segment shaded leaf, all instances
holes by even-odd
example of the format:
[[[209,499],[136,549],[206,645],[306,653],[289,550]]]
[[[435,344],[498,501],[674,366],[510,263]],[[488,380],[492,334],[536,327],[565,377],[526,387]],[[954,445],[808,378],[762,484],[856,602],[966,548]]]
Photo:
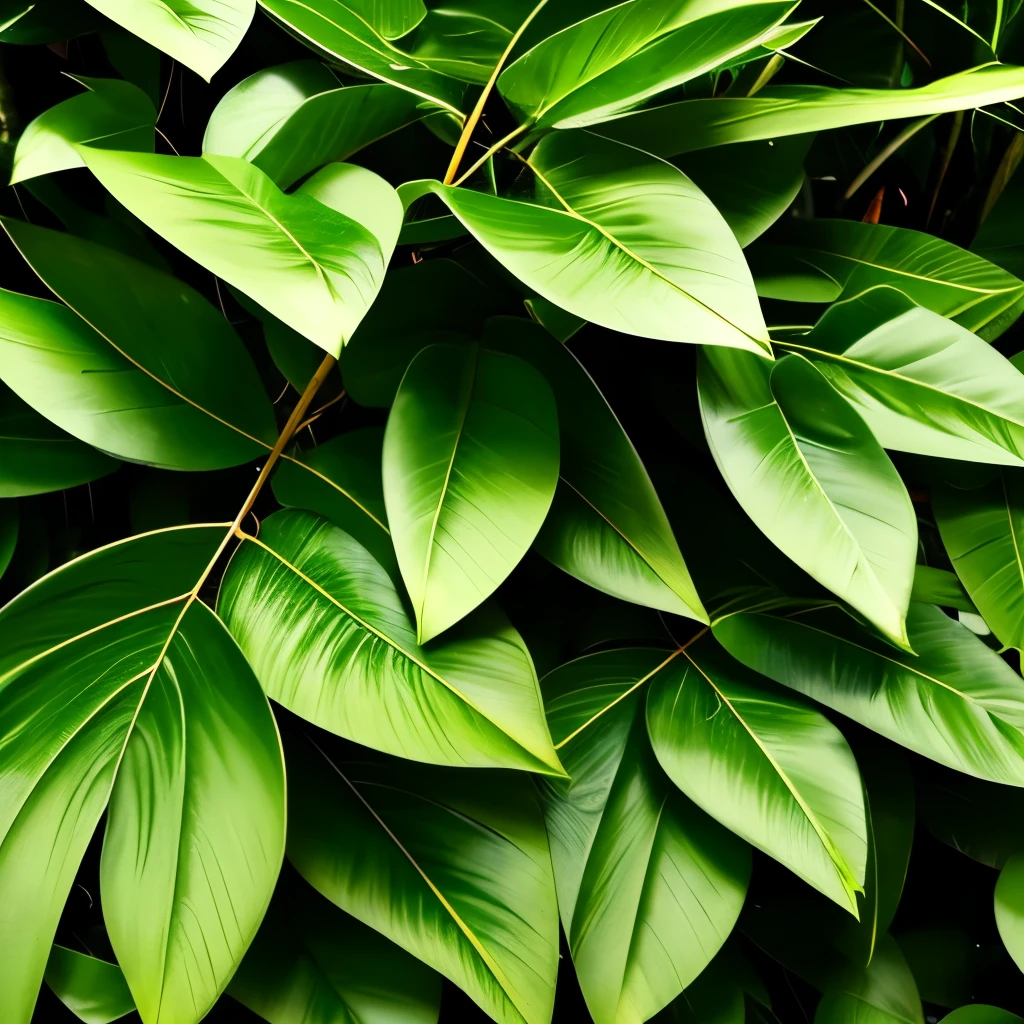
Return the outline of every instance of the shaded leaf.
[[[1001,870],[995,889],[995,918],[1000,937],[1007,951],[1020,969],[1024,972],[1024,852],[1012,855]]]
[[[115,964],[54,944],[45,969],[45,980],[60,1000],[81,1020],[89,1024],[108,1024],[135,1009],[135,1004],[121,969]]]

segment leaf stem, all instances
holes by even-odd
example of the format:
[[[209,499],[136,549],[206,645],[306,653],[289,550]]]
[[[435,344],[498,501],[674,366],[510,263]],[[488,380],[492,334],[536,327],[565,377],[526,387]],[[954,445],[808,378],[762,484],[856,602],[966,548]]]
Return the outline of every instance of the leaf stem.
[[[940,115],[936,114],[924,117],[908,125],[865,166],[850,185],[844,195],[844,199],[850,199],[856,192],[885,161],[891,156],[907,141],[920,130],[936,119]]]
[[[494,144],[461,176],[455,181],[450,183],[457,187],[470,177],[474,173],[499,150],[503,148],[511,141],[519,136],[528,127],[525,125],[520,125],[510,133]]]

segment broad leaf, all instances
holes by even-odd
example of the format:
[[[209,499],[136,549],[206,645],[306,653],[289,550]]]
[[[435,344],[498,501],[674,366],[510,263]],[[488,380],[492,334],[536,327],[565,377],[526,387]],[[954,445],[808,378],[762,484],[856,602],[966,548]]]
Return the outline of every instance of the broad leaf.
[[[745,614],[725,619],[714,627],[716,637],[739,661],[904,746],[959,771],[994,782],[1024,787],[1024,682],[1009,666],[962,625],[932,606],[914,604],[907,617],[908,635],[914,654],[902,652],[877,639],[841,612],[830,610],[807,612],[787,619]]]
[[[431,8],[412,34],[402,40],[403,46],[409,54],[433,70],[460,81],[482,85],[488,81],[496,64],[511,40],[513,32],[487,12],[475,10],[478,0],[453,1],[447,0],[444,6]]]
[[[666,773],[691,799],[728,828],[772,856],[851,913],[857,914],[857,893],[863,889],[866,868],[867,826],[858,767],[842,734],[820,712],[784,694],[737,663],[708,635],[687,646],[651,683],[647,701],[647,722],[653,749]]]
[[[288,857],[306,879],[340,908],[377,930],[458,985],[499,1024],[547,1024],[551,1017],[558,960],[558,916],[548,843],[535,792],[528,779],[509,773],[480,773],[397,764],[334,763],[305,740],[288,741],[287,750],[290,789]]]
[[[167,54],[209,81],[231,55],[248,29],[255,10],[255,0],[87,0],[91,5],[112,20]]]
[[[421,648],[392,582],[364,548],[337,527],[310,514],[289,509],[263,522],[259,538],[247,538],[233,559],[222,584],[218,610],[242,648],[268,695],[299,715],[332,732],[399,756],[440,764],[513,767],[558,774],[561,770],[544,721],[536,676],[525,644],[496,608],[485,607],[443,642]]]
[[[666,163],[583,131],[552,134],[541,141],[528,159],[535,181],[532,200],[508,199],[429,181],[408,183],[399,190],[406,205],[425,194],[435,192],[486,249],[529,288],[569,312],[610,329],[656,339],[733,346],[760,353],[767,349],[767,335],[746,264],[736,239],[718,211],[683,173]]]
[[[83,161],[75,145],[87,144],[104,148],[152,152],[154,143],[154,125],[157,113],[150,98],[134,85],[119,79],[76,78],[88,91],[57,104],[32,121],[20,136],[15,153],[11,183],[58,171],[83,166]]]
[[[861,612],[898,643],[906,644],[904,621],[912,584],[917,541],[916,516],[901,478],[863,421],[807,360],[789,357],[773,365],[746,353],[709,350],[701,354],[698,373],[700,408],[709,444],[724,479],[748,515],[779,548],[810,575]]]
[[[333,164],[314,175],[294,194],[284,195],[264,173],[241,158],[210,155],[202,158],[138,155],[81,148],[82,157],[103,185],[137,217],[211,272],[227,281],[330,354],[337,356],[375,298],[399,233],[401,209],[390,186],[370,171],[351,165]]]
[[[403,379],[387,422],[383,454],[384,496],[398,562],[414,608],[420,644],[447,630],[491,595],[516,566],[535,539],[549,509],[558,479],[558,414],[550,388],[541,373],[517,357],[479,347],[438,344],[426,348],[412,361]]]
[[[561,455],[559,481],[553,505],[535,545],[553,563],[584,582],[615,597],[704,621],[708,621],[658,496],[640,458],[615,415],[589,374],[568,350],[537,325],[520,319],[496,318],[488,322],[485,344],[525,358],[544,374],[553,391],[558,408]]]
[[[521,122],[540,127],[573,128],[594,124],[630,111],[657,94],[679,86],[758,44],[796,5],[790,0],[688,0],[628,0],[579,22],[544,40],[506,69],[499,78],[498,89]]]
[[[233,972],[264,914],[280,867],[284,842],[284,783],[280,744],[267,702],[241,654],[212,612],[195,598],[195,589],[226,534],[224,524],[174,529],[136,537],[81,557],[40,581],[0,612],[0,719],[5,723],[2,748],[8,783],[0,809],[0,885],[6,895],[0,918],[0,940],[6,953],[0,966],[0,1018],[13,1024],[29,1020],[63,902],[109,796],[110,804],[100,872],[104,917],[113,947],[144,1021],[197,1020],[212,1006]]]
[[[972,1004],[958,1008],[941,1019],[944,1024],[1024,1024],[1024,1018],[1000,1008],[984,1004]]]
[[[995,917],[1000,937],[1007,951],[1020,969],[1024,972],[1024,852],[1013,855],[1001,870],[995,889]]]
[[[543,686],[551,728],[572,781],[544,780],[542,790],[562,920],[586,1003],[597,1024],[646,1020],[669,1003],[704,970],[729,935],[744,901],[750,870],[749,848],[703,813],[671,785],[651,751],[644,724],[643,694],[637,691],[674,655],[663,650],[637,648],[597,653],[566,664],[546,677]]]
[[[54,944],[45,969],[45,980],[56,995],[79,1019],[89,1024],[107,1024],[135,1010],[135,1004],[121,969],[115,964]]]
[[[338,81],[324,65],[313,61],[297,61],[260,71],[235,86],[221,99],[208,121],[203,143],[204,153],[244,158],[265,172],[282,189],[288,188],[303,176],[330,161],[342,161],[370,143],[423,117],[419,99],[406,91],[383,85],[339,87]]]

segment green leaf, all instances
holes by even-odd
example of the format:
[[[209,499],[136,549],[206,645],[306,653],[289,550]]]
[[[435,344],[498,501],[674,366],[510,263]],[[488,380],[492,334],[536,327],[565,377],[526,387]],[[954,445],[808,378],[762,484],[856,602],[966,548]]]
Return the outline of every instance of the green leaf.
[[[714,627],[715,635],[737,660],[904,746],[949,767],[989,781],[1024,787],[1024,682],[1007,664],[960,624],[932,606],[912,605],[907,620],[908,636],[915,655],[891,648],[836,610],[813,611],[788,619],[743,614],[724,619]]]
[[[656,339],[733,346],[760,353],[768,350],[767,335],[746,264],[736,239],[718,211],[682,172],[668,164],[586,132],[565,132],[546,136],[528,158],[535,179],[533,200],[508,199],[429,181],[407,183],[399,189],[406,206],[424,194],[435,192],[487,250],[531,290],[577,316],[610,329]]]
[[[71,39],[96,30],[104,25],[105,19],[83,0],[15,0],[5,4],[0,19],[0,42],[18,45],[48,44],[60,39]]]
[[[550,507],[559,475],[558,416],[551,390],[541,373],[519,358],[484,348],[438,344],[423,350],[409,365],[389,416],[383,451],[384,495],[396,554],[415,612],[418,642],[423,643],[445,631],[489,597],[511,572],[534,541]]]
[[[387,762],[382,764],[334,762],[307,742],[288,736],[287,755],[290,785],[288,857],[307,881],[345,911],[374,928],[455,983],[499,1024],[547,1024],[551,1017],[558,960],[558,918],[547,837],[533,786],[527,778],[506,772],[480,773]]]
[[[572,337],[585,325],[586,321],[562,309],[541,296],[536,295],[524,300],[524,305],[533,320],[542,325],[549,334],[560,342],[564,343]]]
[[[87,0],[91,5],[109,18],[209,81],[233,53],[248,29],[255,10],[255,0]]]
[[[121,969],[115,964],[54,944],[50,953],[45,972],[45,980],[60,1000],[81,1020],[89,1024],[108,1024],[135,1009],[135,1004]]]
[[[724,955],[715,959],[685,991],[654,1018],[654,1024],[742,1024],[746,1021],[744,993],[734,976],[733,965]]]
[[[0,498],[21,497],[74,487],[104,476],[117,468],[117,462],[69,435],[40,415],[6,387],[0,383]]]
[[[313,61],[297,61],[258,71],[227,92],[210,116],[203,141],[204,153],[245,158],[263,171],[282,189],[286,189],[308,173],[331,161],[342,161],[374,141],[420,119],[426,113],[419,109],[420,99],[405,91],[386,85],[340,87],[336,78],[324,65]]]
[[[698,371],[700,408],[712,454],[732,492],[756,525],[795,563],[867,617],[900,645],[906,643],[904,620],[911,590],[917,542],[916,515],[899,475],[863,421],[807,360],[786,358],[774,365],[745,353],[716,350],[702,351]]]
[[[1014,854],[1001,870],[995,889],[995,918],[1000,937],[1007,951],[1020,969],[1024,972],[1024,852]]]
[[[759,244],[747,252],[760,296],[800,302],[828,302],[856,297],[882,284],[898,289],[919,305],[955,320],[960,325],[990,341],[1003,332],[1024,310],[1024,283],[988,261],[935,236],[903,228],[841,220],[794,221],[787,229],[785,244]]]
[[[407,52],[433,70],[457,80],[480,85],[485,84],[512,38],[513,31],[498,22],[486,12],[474,10],[476,0],[470,0],[461,8],[458,2],[447,1],[443,7],[429,9],[425,17],[410,36],[402,41]]]
[[[393,583],[363,547],[337,527],[308,513],[290,510],[272,516],[262,524],[259,538],[247,538],[233,559],[222,584],[218,610],[248,658],[267,693],[290,710],[329,731],[399,756],[441,764],[512,767],[559,774],[561,769],[544,722],[535,671],[524,643],[496,608],[488,606],[461,625],[445,642],[420,647]]]
[[[564,665],[546,677],[543,686],[551,728],[572,780],[544,780],[541,785],[561,916],[583,993],[596,1024],[646,1020],[677,997],[707,966],[731,932],[744,901],[750,870],[750,850],[675,790],[656,761],[646,734],[640,688],[673,655],[663,650],[636,648],[592,654]]]
[[[304,883],[282,878],[264,923],[229,986],[228,993],[272,1024],[436,1024],[441,994],[440,979],[433,971],[367,926],[333,906]]]
[[[390,40],[406,33],[398,32],[386,13],[399,8],[389,3],[378,4],[356,0],[259,0],[261,6],[292,34],[319,54],[347,65],[356,71],[396,86],[437,107],[449,110],[463,119],[459,106],[464,86],[432,69],[430,65],[393,45]],[[423,4],[417,3],[420,19],[427,13]],[[402,26],[407,31],[414,26],[408,17]]]
[[[19,519],[17,503],[7,501],[0,501],[0,578],[7,569],[16,549],[19,531]]]
[[[684,648],[680,656],[658,673],[647,694],[647,723],[653,749],[667,775],[693,801],[722,824],[780,862],[852,914],[857,915],[857,893],[864,889],[868,835],[860,776],[855,759],[841,733],[818,711],[781,693],[730,658],[711,636],[705,636]]]
[[[33,120],[18,139],[11,180],[12,184],[41,175],[82,166],[84,162],[76,147],[80,143],[104,148],[149,152],[153,150],[156,109],[148,96],[131,83],[115,79],[75,77],[88,91],[57,104]]]
[[[836,88],[817,85],[766,86],[754,96],[689,99],[627,115],[601,127],[602,134],[666,157],[730,143],[770,139],[867,123],[925,116],[992,105],[1024,97],[1024,68],[997,64],[941,78],[917,89],[890,89]]]
[[[955,573],[940,569],[918,564],[915,569],[911,601],[953,608],[958,610],[976,614],[978,610],[969,597],[963,585]]]
[[[353,165],[332,164],[314,175],[296,193],[284,195],[263,172],[240,158],[211,155],[202,158],[140,155],[81,148],[82,157],[103,185],[144,223],[216,275],[231,284],[323,349],[336,357],[375,298],[398,236],[402,211],[390,186],[371,172]]]
[[[224,540],[226,523],[173,529],[132,538],[74,560],[28,589],[0,612],[0,719],[5,723],[4,752],[8,782],[0,808],[0,885],[6,895],[0,921],[0,1018],[15,1024],[29,1020],[64,900],[109,796],[110,806],[100,870],[103,911],[111,942],[144,1020],[197,1020],[212,1006],[240,960],[266,909],[284,852],[284,779],[280,746],[270,709],[243,657],[215,616],[195,595],[199,581]]]
[[[967,1006],[963,1006],[942,1018],[942,1024],[1024,1024],[1024,1019],[1008,1011],[992,1006],[984,1004],[972,1004]]]
[[[596,124],[630,111],[654,96],[685,83],[759,43],[797,5],[790,0],[715,0],[711,3],[681,3],[677,0],[629,0],[578,22],[544,40],[502,72],[497,89],[521,122],[541,127],[572,128]]]
[[[615,415],[589,374],[568,350],[538,326],[522,319],[494,318],[487,325],[484,344],[524,358],[544,374],[553,391],[558,408],[561,455],[559,481],[553,505],[535,545],[551,562],[582,581],[614,597],[707,622],[707,617],[688,572],[664,510],[640,458]]]

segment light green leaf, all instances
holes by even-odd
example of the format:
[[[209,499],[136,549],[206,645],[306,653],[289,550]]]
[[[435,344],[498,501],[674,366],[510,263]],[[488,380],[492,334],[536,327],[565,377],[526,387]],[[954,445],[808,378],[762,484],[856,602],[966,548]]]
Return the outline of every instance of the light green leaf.
[[[755,524],[795,563],[863,614],[898,643],[906,644],[904,619],[912,585],[917,542],[916,519],[910,499],[894,466],[858,415],[807,360],[787,358],[773,365],[746,353],[709,349],[701,353],[697,377],[701,412],[711,451],[730,489]]]
[[[204,153],[244,158],[265,172],[283,190],[313,170],[331,161],[342,161],[374,141],[420,119],[426,112],[418,108],[421,101],[410,93],[385,85],[340,87],[337,78],[323,65],[314,61],[297,61],[261,70],[235,86],[221,99],[208,121],[203,143]]]
[[[585,999],[596,1024],[646,1020],[677,997],[708,965],[732,930],[744,900],[750,872],[750,853],[745,844],[715,823],[670,784],[651,751],[644,724],[642,687],[673,654],[644,647],[591,654],[564,665],[546,677],[543,685],[551,729],[572,780],[544,780],[541,785],[562,920]]]
[[[535,544],[539,551],[566,572],[612,596],[702,621],[707,620],[664,510],[640,458],[615,415],[589,374],[568,350],[537,325],[521,319],[495,317],[487,325],[484,344],[524,358],[544,374],[553,391],[558,409],[561,456],[559,482],[553,505]]]
[[[15,152],[11,183],[58,171],[83,166],[83,161],[76,148],[77,144],[87,144],[104,148],[149,152],[153,150],[156,109],[148,96],[132,84],[115,79],[75,77],[88,91],[57,104],[29,123],[19,138]]]
[[[455,983],[499,1024],[547,1024],[551,1017],[558,960],[558,916],[548,843],[535,792],[528,778],[505,772],[480,773],[387,762],[380,764],[334,762],[306,741],[288,736],[287,753],[290,787],[288,857],[306,879],[340,908],[377,930]]]
[[[789,0],[628,0],[572,25],[544,40],[502,72],[497,87],[520,121],[539,127],[573,128],[596,124],[630,111],[657,94],[676,87],[708,71],[761,42],[797,5]]]
[[[427,347],[414,358],[404,376],[388,420],[383,453],[384,494],[396,555],[415,612],[418,642],[423,643],[445,631],[489,597],[516,566],[535,539],[551,504],[558,478],[558,414],[551,391],[542,374],[521,359],[474,345],[438,345]]]
[[[821,713],[781,692],[731,659],[711,636],[705,636],[686,647],[650,684],[646,714],[651,743],[661,765],[673,782],[710,816],[779,861],[856,917],[858,892],[863,891],[867,851],[867,828],[861,782],[856,762],[842,734]]]
[[[989,781],[1024,787],[1024,680],[961,624],[931,606],[914,604],[907,617],[908,636],[915,655],[900,651],[877,639],[838,610],[810,611],[788,619],[743,614],[725,619],[714,627],[715,635],[737,660],[904,746],[949,767]]]
[[[529,653],[518,634],[496,608],[488,606],[462,624],[446,641],[420,647],[393,583],[365,549],[340,529],[310,514],[289,509],[263,521],[259,538],[247,538],[233,559],[223,581],[218,608],[269,695],[300,716],[332,732],[395,755],[440,764],[513,767],[558,774],[561,770],[544,721],[537,681]]]
[[[247,31],[255,11],[255,0],[86,0],[92,6],[121,26],[170,56],[209,81],[233,53]]]
[[[108,1024],[135,1009],[135,1004],[121,969],[115,964],[54,944],[46,966],[45,980],[56,995],[79,1019],[89,1024]]]
[[[406,206],[424,194],[435,192],[486,249],[531,290],[577,316],[610,329],[656,339],[738,347],[762,353],[768,349],[767,333],[741,249],[720,213],[682,172],[666,163],[585,132],[563,132],[545,137],[528,159],[535,178],[533,200],[508,199],[429,181],[408,183],[399,189]]]
[[[391,187],[370,171],[352,165],[332,164],[314,175],[294,194],[284,195],[264,173],[241,158],[210,155],[202,158],[138,155],[81,148],[81,155],[103,185],[138,218],[207,269],[244,292],[275,316],[336,357],[375,298],[397,239],[402,211]]]

